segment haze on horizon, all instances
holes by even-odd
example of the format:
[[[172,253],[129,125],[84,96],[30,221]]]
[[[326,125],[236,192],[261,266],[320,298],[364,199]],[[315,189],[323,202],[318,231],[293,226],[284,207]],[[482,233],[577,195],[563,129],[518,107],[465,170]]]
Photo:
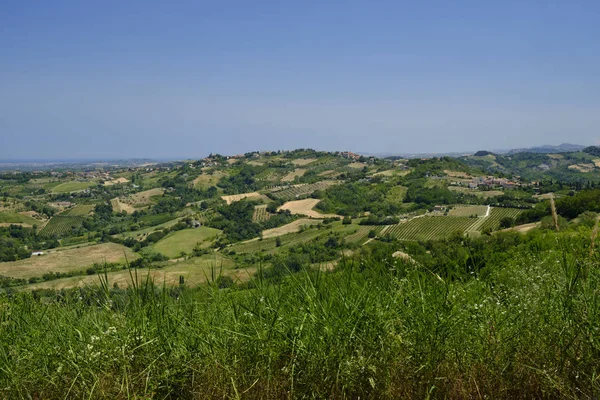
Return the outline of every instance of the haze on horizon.
[[[559,143],[600,144],[600,3],[596,1],[548,2],[526,1],[481,2],[469,1],[383,2],[175,2],[108,1],[99,3],[60,1],[56,2],[9,2],[0,11],[0,159],[113,158],[146,157],[199,158],[211,152],[231,154],[255,150],[271,150],[307,147],[323,150],[348,150],[373,153],[443,152],[522,147]]]

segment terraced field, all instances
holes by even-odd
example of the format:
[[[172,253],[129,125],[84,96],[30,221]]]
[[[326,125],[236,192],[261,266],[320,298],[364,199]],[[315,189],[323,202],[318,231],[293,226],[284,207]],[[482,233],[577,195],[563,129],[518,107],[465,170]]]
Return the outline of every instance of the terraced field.
[[[309,195],[317,190],[324,190],[338,183],[334,181],[322,181],[314,184],[298,185],[293,186],[286,189],[274,191],[273,190],[272,194],[275,198],[286,201],[296,199],[300,197]]]
[[[406,222],[395,225],[389,228],[386,232],[400,240],[438,240],[450,237],[454,233],[458,231],[465,233],[474,224],[478,222],[478,218],[441,216],[426,216],[412,219]]]
[[[479,230],[483,231],[490,228],[493,230],[498,229],[501,219],[506,217],[515,218],[523,211],[515,208],[505,208],[493,207],[490,212],[489,217],[479,226]]]

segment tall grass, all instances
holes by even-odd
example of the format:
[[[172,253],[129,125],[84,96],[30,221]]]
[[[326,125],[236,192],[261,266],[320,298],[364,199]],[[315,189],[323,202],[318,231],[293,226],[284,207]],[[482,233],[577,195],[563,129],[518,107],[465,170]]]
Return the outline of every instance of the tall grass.
[[[548,240],[557,241],[551,250],[540,251],[534,246],[509,249],[509,259],[480,276],[462,279],[443,278],[414,263],[405,263],[388,255],[366,256],[357,260],[344,260],[335,272],[304,270],[277,283],[259,277],[246,289],[219,289],[216,280],[197,289],[157,287],[151,280],[132,271],[132,286],[126,290],[111,289],[104,277],[96,290],[82,289],[42,296],[38,293],[4,294],[0,301],[0,398],[459,398],[527,398],[536,397],[595,398],[600,390],[600,315],[598,258],[589,257],[589,244],[579,236],[553,233]]]

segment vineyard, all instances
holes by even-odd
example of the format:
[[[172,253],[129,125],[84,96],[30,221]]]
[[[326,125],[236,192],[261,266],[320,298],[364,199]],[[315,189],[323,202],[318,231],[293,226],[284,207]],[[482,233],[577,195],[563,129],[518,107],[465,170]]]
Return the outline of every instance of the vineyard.
[[[60,214],[62,216],[85,216],[89,214],[94,208],[94,205],[78,205],[73,208],[67,210]]]
[[[84,216],[57,215],[52,217],[40,232],[40,235],[49,237],[54,236],[63,236],[69,233],[74,229],[79,228],[82,224],[85,218]]]
[[[273,191],[272,194],[274,197],[280,200],[287,201],[300,198],[309,195],[317,190],[324,190],[336,184],[336,182],[330,181],[325,181],[312,184],[300,185],[277,191]]]
[[[484,231],[488,229],[494,230],[498,228],[501,219],[506,217],[515,218],[523,211],[515,208],[503,208],[495,207],[491,209],[490,214],[481,225],[479,228],[480,231]]]
[[[386,233],[400,240],[437,240],[447,238],[456,232],[466,232],[475,223],[477,223],[478,219],[466,217],[449,217],[445,216],[433,217],[426,216],[412,219],[407,222],[395,225],[389,228]]]
[[[368,239],[368,234],[372,229],[377,235],[383,228],[383,226],[360,226],[356,232],[346,237],[345,240],[348,242],[362,242]]]
[[[270,218],[272,214],[268,213],[266,210],[266,205],[258,205],[260,206],[256,206],[254,211],[253,218],[252,217],[253,222],[260,223],[266,221]]]

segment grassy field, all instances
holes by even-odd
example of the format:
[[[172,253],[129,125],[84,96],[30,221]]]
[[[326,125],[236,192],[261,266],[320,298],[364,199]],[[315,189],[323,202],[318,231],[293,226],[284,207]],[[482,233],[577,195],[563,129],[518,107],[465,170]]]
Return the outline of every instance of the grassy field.
[[[8,262],[0,263],[0,275],[16,278],[20,278],[41,277],[44,273],[51,272],[63,272],[82,271],[95,263],[112,262],[124,262],[126,257],[130,261],[138,257],[129,248],[115,243],[106,243],[90,246],[84,246],[80,248],[73,248],[65,250],[55,250],[41,256],[34,256],[30,258],[13,262]]]
[[[320,223],[320,221],[309,219],[299,219],[297,220],[285,225],[263,231],[263,238],[268,238],[285,235],[285,234],[298,232],[302,226],[308,226],[318,224]]]
[[[281,180],[283,182],[290,182],[294,181],[296,177],[302,177],[307,171],[306,169],[302,169],[298,168],[300,169],[296,169],[283,177]]]
[[[256,270],[254,268],[242,269],[234,269],[234,264],[232,260],[219,254],[212,254],[177,262],[171,262],[160,268],[140,269],[136,271],[122,270],[107,273],[108,282],[111,287],[115,284],[123,288],[130,286],[136,273],[140,282],[149,277],[159,285],[165,284],[170,287],[178,286],[180,276],[184,277],[186,285],[195,286],[210,280],[212,276],[220,274],[231,277],[234,281],[239,282],[248,280]],[[81,287],[100,284],[100,277],[96,275],[86,275],[59,279],[27,285],[27,289],[61,289],[75,287]]]
[[[593,399],[600,390],[600,357],[598,353],[600,314],[597,298],[600,276],[597,258],[588,257],[590,230],[582,233],[492,236],[462,252],[450,249],[443,259],[433,261],[424,268],[391,257],[392,248],[379,250],[381,254],[341,263],[335,271],[303,270],[282,280],[255,279],[250,290],[218,288],[213,259],[190,260],[158,270],[138,270],[139,282],[127,291],[128,271],[111,274],[103,289],[85,289],[55,293],[19,293],[0,297],[0,352],[2,359],[0,374],[0,398],[191,398],[248,399],[311,398],[344,399]],[[464,257],[479,248],[492,249],[489,257],[483,251],[485,273],[466,270],[455,275],[442,268],[431,272],[440,263],[464,266]],[[162,287],[160,279],[194,281],[194,275],[212,283],[196,289]],[[156,278],[157,286],[142,283],[148,271]],[[522,245],[505,250],[508,237]],[[236,273],[231,264],[223,266],[224,273]],[[236,270],[243,278],[249,272]]]
[[[204,189],[208,188],[212,186],[216,186],[220,179],[229,175],[225,172],[220,171],[216,171],[212,174],[208,174],[204,173],[195,178],[193,182],[194,187],[198,189]]]
[[[471,206],[457,205],[452,208],[448,213],[449,216],[458,217],[469,217],[473,215],[481,216],[485,216],[487,211],[488,206]]]
[[[171,258],[175,258],[179,257],[181,253],[191,253],[196,245],[196,244],[219,235],[221,231],[217,229],[201,226],[203,227],[186,229],[171,233],[156,243],[151,246],[154,250]]]
[[[84,190],[97,184],[93,182],[83,182],[71,181],[69,182],[65,182],[55,186],[51,189],[53,193],[67,193]]]
[[[340,222],[335,222],[330,224],[327,228],[321,229],[312,228],[301,232],[295,233],[291,232],[277,237],[281,240],[281,245],[278,249],[276,246],[276,236],[272,236],[261,240],[254,239],[247,241],[234,244],[228,249],[240,254],[264,252],[272,254],[295,245],[312,241],[321,236],[325,236],[332,232],[339,233],[344,236],[352,234],[358,229],[358,225],[354,224],[350,225],[344,225]],[[294,226],[295,232],[299,229],[299,226]]]
[[[486,198],[503,195],[505,193],[504,192],[496,190],[483,191],[471,189],[464,187],[452,186],[448,186],[449,190],[463,193],[473,195],[484,198]]]
[[[17,213],[9,212],[0,212],[0,223],[20,223],[32,225],[36,224],[41,226],[42,222],[31,217]]]
[[[174,225],[179,222],[181,218],[175,218],[175,219],[153,226],[146,228],[133,231],[122,232],[122,233],[115,235],[115,236],[123,238],[127,238],[129,237],[137,239],[141,239],[150,233],[170,227]]]
[[[66,216],[85,216],[89,214],[93,211],[95,206],[93,205],[78,205],[62,213],[61,214],[61,215]]]

